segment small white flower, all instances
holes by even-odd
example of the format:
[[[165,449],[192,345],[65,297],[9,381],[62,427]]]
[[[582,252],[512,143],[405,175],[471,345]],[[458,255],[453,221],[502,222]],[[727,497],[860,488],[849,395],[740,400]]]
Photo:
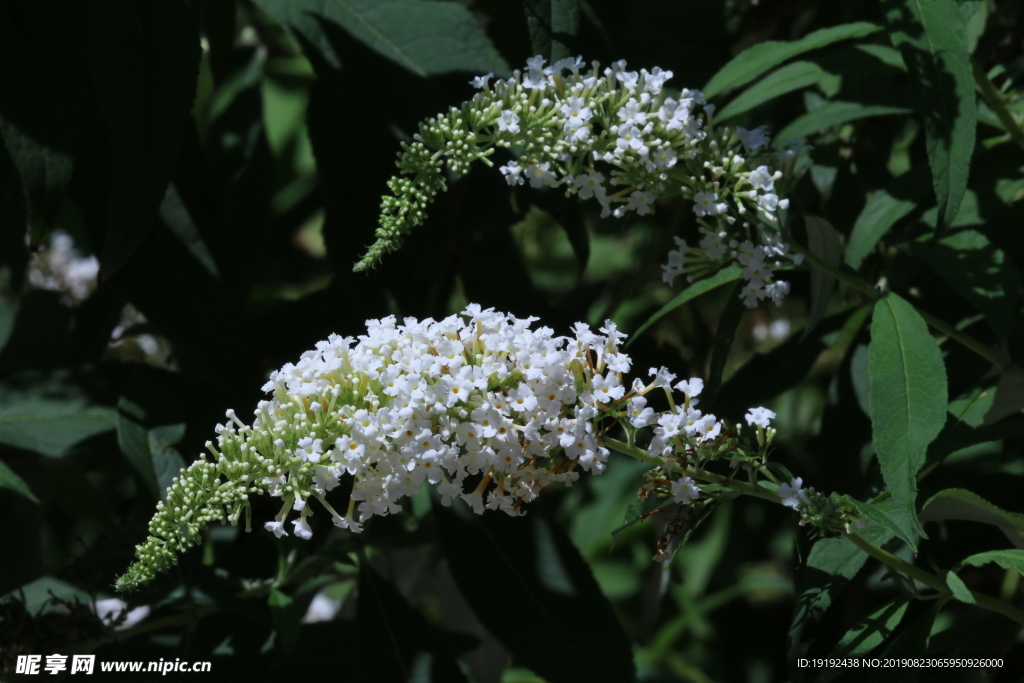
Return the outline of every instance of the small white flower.
[[[672,495],[675,502],[686,504],[697,500],[699,497],[700,488],[696,486],[694,480],[690,477],[684,477],[672,483],[671,490]]]
[[[798,478],[793,479],[790,483],[784,483],[779,486],[778,493],[781,499],[782,505],[789,507],[795,510],[799,507],[801,503],[807,502],[807,494],[802,488],[802,478]]]
[[[264,524],[265,529],[274,533],[277,538],[289,535],[283,527],[284,522],[278,521],[271,521]]]
[[[767,408],[759,407],[749,409],[745,417],[748,425],[756,425],[765,428],[769,427],[769,421],[775,418],[776,414]]]
[[[500,131],[515,134],[520,132],[519,120],[519,116],[511,110],[503,110],[497,122]]]

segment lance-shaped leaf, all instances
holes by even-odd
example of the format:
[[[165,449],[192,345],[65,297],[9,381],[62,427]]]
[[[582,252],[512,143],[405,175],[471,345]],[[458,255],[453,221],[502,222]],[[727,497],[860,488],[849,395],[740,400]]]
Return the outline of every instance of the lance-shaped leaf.
[[[334,0],[330,3],[319,0],[257,0],[257,4],[281,24],[295,31],[318,50],[323,58],[334,68],[343,67],[324,29],[324,23],[336,24],[374,50],[419,76],[457,72],[508,74],[508,67],[470,11],[459,3],[415,0]]]
[[[655,313],[634,332],[627,343],[627,347],[652,325],[673,310],[693,299],[724,284],[737,280],[741,277],[741,270],[735,266],[729,266],[719,271],[710,277],[699,280],[690,285]]]
[[[787,125],[776,134],[776,139],[782,141],[805,137],[827,129],[836,128],[852,121],[875,116],[910,113],[910,108],[893,104],[872,104],[842,101],[830,101],[820,107],[801,116]]]
[[[38,504],[39,500],[32,492],[23,479],[19,476],[4,462],[0,460],[0,488],[4,488],[12,491]]]
[[[1014,569],[1024,576],[1024,549],[1007,549],[1003,550],[989,551],[973,555],[963,560],[962,564],[973,566],[982,566],[986,564],[994,563],[1005,569]]]
[[[863,261],[885,234],[899,221],[912,212],[927,193],[927,182],[924,169],[919,167],[909,171],[895,180],[886,188],[878,191],[869,199],[861,213],[856,220],[844,253],[844,263],[855,269],[859,269]]]
[[[718,323],[718,327],[713,345],[709,376],[701,398],[708,405],[713,405],[720,389],[727,361],[740,323],[745,309],[741,296],[742,283],[737,283],[730,294],[728,301]]]
[[[958,212],[967,185],[971,156],[975,147],[976,119],[975,88],[963,21],[956,0],[881,0],[887,30],[894,46],[900,49],[909,73],[915,103],[924,120],[929,163],[939,208],[939,231],[951,225]]]
[[[835,658],[846,658],[863,656],[878,646],[897,629],[906,612],[910,598],[905,596],[900,596],[888,602],[851,628],[841,639],[829,656]],[[844,669],[838,667],[824,670],[817,683],[825,683],[844,673]]]
[[[814,216],[806,216],[806,222],[808,237],[808,247],[812,254],[834,267],[838,267],[842,252],[842,244],[838,233],[828,221]],[[805,339],[824,316],[835,284],[834,276],[816,267],[811,268],[811,308],[808,322],[804,330],[801,340]]]
[[[888,490],[907,513],[917,535],[925,536],[916,516],[917,473],[924,461],[928,446],[940,432],[945,422],[948,399],[945,367],[939,350],[924,321],[911,305],[897,295],[891,293],[876,303],[871,324],[871,341],[868,348],[868,370],[870,386],[870,411],[874,446]]]
[[[830,74],[819,65],[811,61],[798,61],[786,65],[773,72],[735,98],[716,115],[716,121],[723,122],[736,117],[758,106],[788,93],[817,83]]]
[[[0,385],[0,443],[36,452],[51,457],[61,457],[74,444],[84,439],[114,429],[117,414],[111,407],[98,404],[78,373],[61,370],[50,373],[24,372],[5,379]]]
[[[807,652],[813,643],[813,638],[806,642],[802,639],[809,623],[820,621],[835,599],[866,563],[868,555],[846,538],[825,538],[816,542],[807,558],[806,565],[800,569],[796,577],[797,588],[799,592],[788,636],[789,660],[795,663],[797,657]],[[880,526],[870,526],[862,532],[864,537],[872,543],[881,546],[893,537],[892,531]],[[804,680],[803,670],[792,666],[791,671],[794,680]],[[891,513],[892,500],[881,503],[880,507]]]
[[[964,489],[947,489],[933,496],[923,507],[919,516],[920,522],[936,521],[950,519],[972,521],[988,524],[998,527],[1017,548],[1024,549],[1024,515],[1006,511],[991,503],[980,496]]]
[[[950,286],[983,313],[995,331],[1004,340],[1009,333],[1016,303],[1019,279],[1016,268],[1003,251],[990,242],[986,236],[974,230],[960,230],[942,239],[927,250],[921,249],[937,275],[946,280]]]
[[[197,9],[189,2],[179,0],[145,3],[122,3],[115,0],[91,0],[88,9],[88,53],[97,102],[112,145],[112,167],[109,221],[101,255],[101,266],[108,275],[123,266],[142,242],[151,227],[172,175],[195,95],[200,53]]]
[[[879,31],[881,27],[867,22],[856,22],[814,31],[798,40],[790,42],[774,41],[766,41],[750,47],[728,63],[713,76],[703,90],[706,97],[712,97],[727,90],[741,86],[754,80],[771,69],[796,56],[828,45],[843,40],[862,37]]]

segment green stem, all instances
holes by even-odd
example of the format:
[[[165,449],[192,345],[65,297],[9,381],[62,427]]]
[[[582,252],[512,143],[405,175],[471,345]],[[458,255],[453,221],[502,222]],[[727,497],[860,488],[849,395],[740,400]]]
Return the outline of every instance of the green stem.
[[[885,564],[946,596],[950,595],[950,591],[941,578],[897,557],[891,553],[871,543],[858,534],[850,533],[845,536],[866,553]],[[706,482],[714,483],[742,494],[756,497],[778,504],[782,503],[778,494],[755,484],[739,481],[713,472],[690,466],[680,465],[676,467],[688,475]],[[1005,601],[971,590],[971,595],[977,605],[999,613],[1019,623],[1024,625],[1024,612]],[[642,449],[608,437],[601,437],[600,442],[604,446],[652,465],[661,466],[666,464],[666,459],[653,455]]]
[[[677,468],[685,474],[709,483],[713,483],[743,494],[764,499],[774,503],[780,503],[780,498],[777,493],[756,485],[689,465],[678,465]],[[602,437],[599,443],[611,449],[630,456],[652,465],[661,466],[666,464],[666,459],[653,455],[642,449],[608,437]]]
[[[1010,139],[1024,149],[1024,132],[1008,110],[1001,94],[987,76],[985,71],[976,59],[972,59],[973,73],[977,89],[987,104],[991,108],[1005,128]]]
[[[789,238],[787,242],[794,251],[804,255],[806,261],[823,271],[863,293],[873,302],[879,299],[881,295],[876,289],[856,275],[845,271],[840,268],[832,265],[812,253],[809,249]]]
[[[1024,369],[1014,363],[1009,359],[971,336],[957,330],[953,326],[917,307],[913,302],[909,302],[921,316],[929,326],[956,341],[1005,372],[1020,379],[1024,379]],[[839,267],[833,266],[810,252],[807,248],[792,240],[788,241],[793,250],[804,255],[807,262],[863,293],[873,302],[880,298],[880,293],[856,275],[845,271]]]
[[[870,556],[924,584],[943,594],[950,594],[949,589],[941,578],[899,558],[894,555],[871,543],[856,533],[849,533],[847,538]],[[1005,601],[971,590],[971,595],[977,605],[999,613],[1020,624],[1024,625],[1024,612]]]

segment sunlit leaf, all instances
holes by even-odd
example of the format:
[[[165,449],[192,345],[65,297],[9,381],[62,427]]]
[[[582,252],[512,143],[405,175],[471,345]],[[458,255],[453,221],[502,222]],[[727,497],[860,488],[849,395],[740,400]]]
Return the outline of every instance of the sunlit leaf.
[[[319,50],[323,57],[335,67],[342,66],[325,32],[325,23],[341,27],[371,48],[415,74],[422,76],[454,72],[509,74],[508,67],[470,11],[460,4],[451,2],[424,2],[420,0],[257,0],[257,4],[282,24],[296,31]]]
[[[753,46],[742,52],[723,67],[711,78],[703,90],[706,97],[712,97],[727,90],[739,87],[754,80],[771,69],[794,57],[809,51],[820,48],[839,41],[867,36],[882,29],[878,25],[866,22],[856,22],[838,26],[820,29],[792,42],[766,41]]]
[[[740,279],[741,271],[736,265],[725,268],[708,278],[699,280],[690,285],[660,309],[646,321],[632,334],[627,346],[638,337],[652,325],[674,309],[697,297],[722,285]]]
[[[785,94],[817,83],[829,74],[819,65],[810,61],[797,61],[781,67],[753,85],[733,100],[715,115],[716,121],[724,122]]]
[[[887,30],[894,46],[900,49],[909,73],[915,103],[924,120],[928,155],[934,189],[938,202],[940,231],[951,225],[958,212],[967,185],[971,156],[974,150],[976,121],[975,87],[961,14],[956,0],[881,0]]]
[[[924,321],[911,305],[897,295],[891,293],[876,303],[872,321],[869,351],[870,406],[874,446],[887,487],[893,497],[910,514],[915,533],[925,535],[916,520],[917,473],[924,461],[928,446],[940,432],[945,422],[948,399],[945,367],[937,345]]]

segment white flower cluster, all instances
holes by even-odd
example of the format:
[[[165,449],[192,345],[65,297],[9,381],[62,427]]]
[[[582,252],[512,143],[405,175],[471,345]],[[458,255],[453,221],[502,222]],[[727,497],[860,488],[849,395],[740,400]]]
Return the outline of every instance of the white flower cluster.
[[[51,234],[49,247],[40,250],[32,255],[27,273],[28,282],[33,288],[61,292],[64,303],[71,305],[77,305],[86,299],[96,289],[99,270],[99,263],[95,256],[90,255],[83,257],[75,246],[73,238],[63,231],[56,230]]]
[[[534,318],[520,319],[471,305],[463,314],[439,321],[407,319],[399,326],[393,317],[369,322],[367,334],[357,340],[335,336],[272,375],[264,390],[273,391],[273,400],[260,403],[252,428],[221,427],[220,449],[239,439],[263,452],[268,474],[263,480],[271,495],[286,499],[278,519],[265,525],[279,536],[287,533],[283,523],[291,508],[301,513],[292,523],[297,536],[309,537],[307,499],[314,496],[328,507],[337,526],[357,531],[368,518],[402,510],[399,499],[417,492],[425,481],[437,486],[445,505],[459,495],[479,513],[488,508],[519,515],[521,505],[534,499],[542,487],[555,482],[570,484],[578,477],[577,467],[597,473],[603,471],[608,451],[597,445],[592,424],[604,405],[624,395],[620,374],[629,369],[630,359],[617,350],[623,336],[610,321],[596,335],[584,324],[577,324],[574,337],[555,337],[549,328],[529,329]],[[354,477],[348,512],[342,516],[327,505],[322,495],[336,486],[344,472]],[[465,481],[474,474],[484,477],[471,491],[465,490]]]
[[[177,476],[150,523],[150,538],[136,549],[139,559],[118,582],[119,590],[130,590],[176,562],[176,555],[201,541],[201,530],[214,521],[237,523],[244,512],[249,528],[250,494],[266,493],[283,501],[279,514],[263,526],[279,537],[291,534],[307,539],[314,533],[308,520],[318,502],[338,527],[359,533],[368,519],[402,511],[401,499],[419,492],[424,485],[436,486],[443,505],[461,497],[478,515],[491,508],[515,516],[550,483],[573,484],[582,470],[600,475],[610,452],[599,441],[605,424],[620,420],[633,429],[653,427],[652,452],[676,462],[714,457],[723,424],[696,408],[704,382],[695,378],[673,385],[685,395],[682,404],[658,415],[644,396],[659,387],[668,391],[676,377],[665,368],[651,369],[652,382],[634,380],[627,389],[622,380],[632,362],[618,347],[625,337],[610,320],[595,333],[584,322],[575,324],[572,336],[557,336],[547,327],[532,328],[535,318],[520,319],[471,304],[462,314],[439,321],[389,318],[367,321],[367,333],[356,338],[333,336],[272,375],[263,389],[273,395],[258,404],[251,426],[229,409],[227,425],[217,425],[218,441],[206,443],[210,451]],[[672,484],[673,497],[682,504],[697,501],[701,489],[686,477]],[[347,478],[351,486],[344,515],[336,511],[326,496]],[[771,412],[756,408],[759,424],[766,424]]]
[[[749,285],[742,295],[747,304],[769,297],[778,302],[788,290],[788,284],[774,281],[768,265],[789,252],[778,231],[777,210],[788,208],[788,200],[780,198],[775,184],[785,175],[773,166],[792,158],[793,150],[777,155],[767,150],[769,139],[763,127],[752,131],[713,126],[714,106],[707,103],[700,91],[684,89],[674,98],[663,90],[673,72],[660,69],[629,71],[624,60],[603,69],[596,61],[587,66],[580,58],[566,58],[546,67],[543,56],[529,59],[526,70],[492,83],[491,73],[470,81],[479,91],[473,99],[439,117],[427,120],[399,157],[398,167],[415,179],[396,177],[388,184],[395,196],[384,197],[378,239],[356,270],[367,268],[399,244],[403,235],[424,220],[426,206],[445,185],[443,166],[459,176],[477,159],[487,163],[498,148],[508,149],[515,157],[499,168],[510,186],[563,187],[567,194],[599,201],[603,216],[653,213],[658,198],[683,197],[691,201],[703,236],[699,247],[689,248],[682,240],[663,268],[667,284],[686,269],[691,277],[739,260]],[[758,256],[746,257],[747,251],[757,251]]]
[[[535,318],[519,319],[471,304],[462,314],[439,321],[389,318],[367,321],[367,333],[357,339],[333,336],[272,375],[263,390],[273,392],[272,400],[259,402],[251,427],[229,409],[227,425],[217,425],[218,442],[206,444],[212,454],[195,461],[177,477],[150,523],[150,539],[136,549],[139,559],[117,583],[122,591],[145,582],[175,562],[177,554],[199,542],[202,529],[212,521],[238,522],[244,511],[248,526],[250,493],[268,493],[283,500],[280,513],[264,526],[280,537],[290,532],[309,539],[313,498],[330,513],[336,526],[358,532],[367,518],[401,511],[400,498],[417,493],[425,482],[437,486],[444,505],[461,496],[477,513],[494,508],[516,516],[547,484],[573,484],[581,470],[602,473],[609,451],[598,444],[594,426],[626,392],[621,379],[632,361],[618,349],[624,336],[610,320],[597,332],[578,322],[571,337],[556,337],[550,328],[530,329]],[[338,513],[325,496],[350,474],[352,483],[346,514]],[[292,510],[299,516],[286,524]]]

